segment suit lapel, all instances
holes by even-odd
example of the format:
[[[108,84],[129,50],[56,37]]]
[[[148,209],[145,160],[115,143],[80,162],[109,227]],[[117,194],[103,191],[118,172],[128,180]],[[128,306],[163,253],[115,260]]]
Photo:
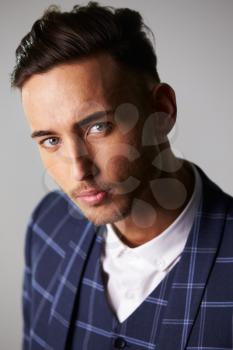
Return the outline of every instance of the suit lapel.
[[[55,350],[61,350],[65,349],[67,338],[72,317],[72,312],[74,307],[75,301],[81,281],[82,274],[86,260],[90,251],[91,247],[94,242],[96,233],[98,229],[96,226],[84,219],[83,223],[75,221],[71,218],[75,223],[67,226],[67,230],[71,231],[73,227],[73,232],[69,232],[69,234],[72,238],[68,243],[65,257],[61,264],[58,285],[52,306],[49,322],[47,343]]]
[[[168,302],[162,322],[161,329],[156,349],[161,350],[182,350],[186,348],[189,336],[200,306],[211,269],[215,261],[225,223],[226,208],[227,204],[223,198],[221,190],[207,178],[205,174],[198,168],[203,183],[202,200],[191,231],[180,261],[177,267]]]

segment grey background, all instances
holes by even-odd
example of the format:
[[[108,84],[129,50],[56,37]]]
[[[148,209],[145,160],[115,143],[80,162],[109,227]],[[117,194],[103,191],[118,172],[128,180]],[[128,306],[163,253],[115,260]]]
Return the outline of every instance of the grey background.
[[[232,153],[233,139],[232,105],[233,97],[233,51],[232,47],[233,25],[233,0],[227,0],[137,0],[108,0],[100,3],[121,7],[130,7],[140,11],[155,34],[158,59],[158,69],[162,80],[170,83],[176,91],[178,106],[178,125],[171,134],[172,143],[177,153],[188,159],[192,160],[202,167],[210,177],[226,191],[233,194],[233,183],[232,178],[233,166]],[[24,118],[19,94],[11,90],[9,84],[9,75],[14,64],[14,51],[23,35],[28,31],[34,20],[38,18],[49,4],[54,3],[46,0],[34,1],[0,0],[0,86],[1,136],[0,141],[1,179],[0,264],[1,268],[0,309],[0,349],[5,350],[20,350],[22,321],[21,316],[21,290],[23,266],[23,249],[26,224],[33,208],[40,198],[54,187],[45,174],[36,149],[29,136],[29,129]],[[61,8],[70,9],[77,1],[66,0]],[[56,4],[63,4],[60,0]]]

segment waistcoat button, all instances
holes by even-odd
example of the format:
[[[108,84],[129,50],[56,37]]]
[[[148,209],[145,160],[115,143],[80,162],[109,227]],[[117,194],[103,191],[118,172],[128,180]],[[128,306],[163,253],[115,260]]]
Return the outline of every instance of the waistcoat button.
[[[124,349],[126,347],[127,343],[123,338],[119,337],[117,339],[116,337],[114,344],[115,348],[120,349]]]

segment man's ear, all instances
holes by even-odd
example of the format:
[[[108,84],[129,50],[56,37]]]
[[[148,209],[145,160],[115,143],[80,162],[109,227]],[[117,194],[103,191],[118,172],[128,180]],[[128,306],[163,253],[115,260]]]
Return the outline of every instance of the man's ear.
[[[151,91],[152,103],[152,108],[153,112],[156,117],[156,130],[161,132],[161,137],[166,137],[173,127],[176,121],[177,112],[176,99],[175,93],[171,86],[165,83],[160,83],[155,85]]]

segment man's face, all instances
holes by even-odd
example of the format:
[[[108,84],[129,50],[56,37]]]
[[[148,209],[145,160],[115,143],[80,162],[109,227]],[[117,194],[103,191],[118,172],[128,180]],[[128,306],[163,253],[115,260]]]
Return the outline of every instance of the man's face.
[[[135,81],[131,80],[107,54],[93,58],[90,58],[76,63],[60,65],[43,74],[35,74],[23,85],[22,92],[23,105],[33,134],[38,145],[42,160],[47,171],[59,186],[78,206],[87,218],[97,224],[115,222],[129,215],[135,198],[141,197],[142,192],[146,200],[148,188],[148,175],[154,172],[152,164],[155,154],[151,154],[151,149],[142,145],[142,132],[147,112],[140,96],[139,89],[135,87]]]

